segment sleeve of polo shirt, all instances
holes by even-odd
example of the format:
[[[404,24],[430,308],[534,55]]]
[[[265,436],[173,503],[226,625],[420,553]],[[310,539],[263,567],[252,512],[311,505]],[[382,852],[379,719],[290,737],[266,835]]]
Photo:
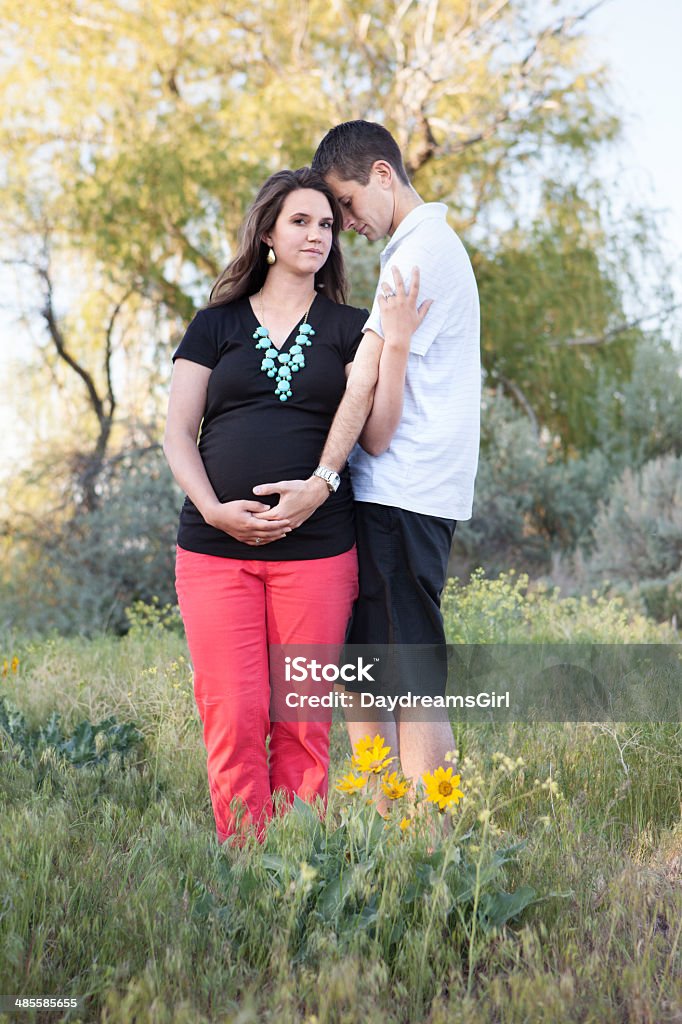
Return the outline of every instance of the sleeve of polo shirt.
[[[364,331],[364,326],[369,314],[367,309],[359,309],[353,308],[346,324],[342,340],[342,357],[345,366],[354,360],[358,348],[362,340]]]
[[[365,326],[365,330],[372,330],[383,337],[378,299],[381,282],[387,282],[392,288],[394,283],[392,267],[397,267],[407,287],[413,267],[418,266],[420,273],[420,286],[418,305],[431,298],[432,302],[424,320],[412,337],[410,347],[410,353],[424,357],[437,336],[449,332],[449,324],[453,322],[453,332],[458,318],[458,295],[461,295],[463,282],[469,280],[471,271],[466,252],[455,236],[448,233],[443,235],[443,244],[429,249],[423,246],[399,248],[385,266],[380,279],[370,317]]]
[[[216,339],[210,328],[205,310],[200,310],[189,324],[181,341],[171,358],[173,362],[179,358],[188,360],[213,369],[218,361],[218,347]]]

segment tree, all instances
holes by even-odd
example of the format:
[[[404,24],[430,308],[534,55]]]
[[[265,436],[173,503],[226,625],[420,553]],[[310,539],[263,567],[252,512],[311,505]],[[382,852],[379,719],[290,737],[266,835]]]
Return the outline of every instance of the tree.
[[[242,214],[258,183],[276,168],[308,162],[315,143],[330,124],[353,117],[379,118],[393,130],[406,153],[409,170],[425,197],[453,200],[456,226],[465,228],[493,204],[515,205],[518,166],[526,167],[526,178],[547,173],[547,152],[588,159],[596,146],[613,136],[617,123],[605,102],[603,70],[589,68],[583,54],[585,11],[570,1],[538,5],[528,0],[418,0],[324,3],[318,0],[217,3],[212,0],[161,0],[153,5],[105,0],[95,8],[78,0],[18,6],[4,3],[5,51],[0,67],[0,94],[5,112],[0,133],[6,157],[0,196],[6,258],[23,262],[37,277],[35,313],[40,312],[52,353],[73,375],[88,412],[92,482],[110,443],[114,421],[130,414],[117,391],[113,364],[129,355],[153,375],[173,333],[189,317],[229,255]],[[96,504],[96,490],[87,481],[83,491],[89,504]]]

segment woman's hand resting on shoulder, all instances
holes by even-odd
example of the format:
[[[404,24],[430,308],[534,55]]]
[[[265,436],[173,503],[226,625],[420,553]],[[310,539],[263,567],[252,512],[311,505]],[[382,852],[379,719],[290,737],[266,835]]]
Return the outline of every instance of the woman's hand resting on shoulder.
[[[212,509],[206,520],[210,525],[251,546],[261,546],[285,537],[293,529],[287,519],[264,520],[256,517],[255,513],[270,511],[270,506],[261,502],[252,500],[236,500],[219,504]]]

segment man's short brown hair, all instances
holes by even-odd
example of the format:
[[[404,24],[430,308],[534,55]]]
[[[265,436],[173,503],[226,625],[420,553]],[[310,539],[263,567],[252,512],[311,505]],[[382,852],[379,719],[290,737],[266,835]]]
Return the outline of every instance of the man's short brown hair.
[[[362,185],[368,184],[371,168],[378,159],[389,163],[402,183],[408,185],[409,180],[398,145],[388,130],[378,123],[356,120],[340,124],[329,131],[318,146],[312,162],[313,169],[324,176],[331,173],[343,181],[356,181]]]

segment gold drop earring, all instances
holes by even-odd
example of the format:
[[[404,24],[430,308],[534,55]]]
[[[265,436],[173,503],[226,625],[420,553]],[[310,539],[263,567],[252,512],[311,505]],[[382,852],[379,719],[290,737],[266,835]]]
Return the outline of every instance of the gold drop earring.
[[[270,247],[266,259],[267,263],[271,266],[275,264],[276,260],[276,255],[272,247]]]

